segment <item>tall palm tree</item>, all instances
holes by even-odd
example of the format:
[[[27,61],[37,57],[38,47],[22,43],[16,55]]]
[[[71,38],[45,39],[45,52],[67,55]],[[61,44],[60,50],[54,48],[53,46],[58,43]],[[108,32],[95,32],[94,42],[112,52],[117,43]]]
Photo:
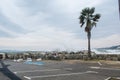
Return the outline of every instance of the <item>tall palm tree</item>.
[[[95,8],[94,7],[90,8],[89,7],[85,8],[81,11],[79,19],[80,19],[80,24],[82,28],[85,23],[85,32],[87,32],[88,44],[88,58],[91,59],[91,47],[90,43],[91,35],[91,31],[94,26],[96,26],[97,23],[101,16],[99,15],[101,14],[94,14],[95,10]]]

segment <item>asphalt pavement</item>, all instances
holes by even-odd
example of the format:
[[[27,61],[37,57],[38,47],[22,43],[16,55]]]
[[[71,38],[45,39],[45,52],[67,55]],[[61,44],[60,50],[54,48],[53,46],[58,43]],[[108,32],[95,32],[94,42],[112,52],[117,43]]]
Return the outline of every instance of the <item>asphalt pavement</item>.
[[[120,69],[107,64],[103,64],[99,62],[93,63],[84,63],[86,62],[73,63],[71,64],[64,61],[43,61],[44,63],[43,65],[27,64],[26,64],[23,62],[16,62],[9,60],[3,60],[5,61],[0,61],[1,65],[0,63],[0,80],[107,80],[107,78],[112,77],[120,77]],[[115,65],[118,66],[120,65]]]

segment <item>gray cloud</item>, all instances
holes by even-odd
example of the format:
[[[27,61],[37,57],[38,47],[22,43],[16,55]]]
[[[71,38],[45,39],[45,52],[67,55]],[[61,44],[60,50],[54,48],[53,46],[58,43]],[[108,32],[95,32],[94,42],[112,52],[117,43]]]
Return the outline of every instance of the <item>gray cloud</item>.
[[[16,33],[21,34],[27,33],[25,32],[27,31],[20,26],[18,24],[14,23],[10,20],[8,19],[10,18],[8,18],[3,14],[2,13],[0,10],[0,26],[5,28],[6,29],[11,31],[12,32],[16,32],[14,33],[18,34]],[[4,31],[0,31],[2,32],[0,33],[4,32],[3,34],[2,35],[6,34],[10,36],[10,34],[8,33],[6,33]],[[13,36],[12,34],[11,36]]]
[[[0,16],[1,34],[0,41],[4,42],[0,44],[2,46],[8,48],[11,46],[14,48],[28,49],[39,49],[37,48],[44,49],[57,49],[55,48],[66,49],[75,49],[79,50],[81,48],[85,48],[87,45],[87,37],[85,31],[84,33],[84,28],[80,28],[79,21],[78,16],[79,18],[80,12],[84,7],[90,7],[95,6],[96,10],[96,13],[100,13],[102,16],[96,28],[93,28],[92,34],[93,46],[93,47],[97,47],[111,45],[118,44],[119,42],[120,29],[119,24],[120,26],[117,10],[117,1],[109,0],[90,0],[92,1],[86,0],[88,1],[82,0],[48,0],[50,1],[42,0],[34,0],[36,1],[30,0],[10,0],[12,1],[6,0],[2,0],[2,4],[0,5],[1,13],[0,11]],[[13,35],[16,33],[20,34],[20,35],[13,38],[7,37],[9,36],[13,34]],[[106,41],[110,39],[111,39],[111,43],[110,43]],[[101,41],[104,42],[104,41],[107,43],[101,44]],[[4,39],[3,36],[7,36]],[[111,38],[114,38],[118,40],[115,40]],[[92,2],[91,4],[89,3]],[[118,43],[115,42],[117,41]],[[16,44],[19,43],[21,44]]]

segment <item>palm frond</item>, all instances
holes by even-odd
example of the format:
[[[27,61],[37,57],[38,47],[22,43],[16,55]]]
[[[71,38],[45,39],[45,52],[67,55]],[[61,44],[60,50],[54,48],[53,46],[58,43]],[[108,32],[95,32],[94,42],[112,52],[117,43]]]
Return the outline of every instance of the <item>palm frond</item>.
[[[93,6],[90,10],[90,14],[93,14],[95,12],[95,8]]]
[[[99,21],[95,18],[93,18],[93,21],[97,22]]]
[[[97,22],[92,22],[91,26],[94,27],[95,25],[95,28],[97,24],[95,23]]]
[[[84,22],[85,17],[82,15],[78,18],[80,19],[80,24]]]
[[[84,22],[82,22],[81,25],[81,27],[86,23]]]
[[[100,14],[96,14],[95,17],[95,19],[100,19],[101,15]]]
[[[89,13],[90,12],[90,8],[88,7],[86,8],[85,8],[81,11],[84,13]]]
[[[86,16],[86,13],[82,11],[81,14],[82,15]]]
[[[79,19],[80,19],[81,28],[84,24],[85,22],[85,16],[84,15],[80,15]]]

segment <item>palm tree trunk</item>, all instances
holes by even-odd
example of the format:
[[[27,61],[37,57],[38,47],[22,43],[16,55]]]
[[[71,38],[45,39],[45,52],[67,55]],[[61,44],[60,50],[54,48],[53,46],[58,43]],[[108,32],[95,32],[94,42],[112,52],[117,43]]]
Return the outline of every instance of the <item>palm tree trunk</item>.
[[[119,18],[120,16],[120,0],[118,0],[119,8]]]
[[[91,33],[90,31],[87,33],[88,35],[87,34],[88,38],[88,58],[91,59],[91,48],[90,41],[91,37]]]

